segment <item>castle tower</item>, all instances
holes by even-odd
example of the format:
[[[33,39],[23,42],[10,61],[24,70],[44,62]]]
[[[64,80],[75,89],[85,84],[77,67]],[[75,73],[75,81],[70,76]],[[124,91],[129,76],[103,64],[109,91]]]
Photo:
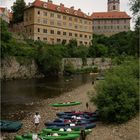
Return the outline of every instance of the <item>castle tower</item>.
[[[120,0],[108,0],[108,12],[116,11],[120,11]]]

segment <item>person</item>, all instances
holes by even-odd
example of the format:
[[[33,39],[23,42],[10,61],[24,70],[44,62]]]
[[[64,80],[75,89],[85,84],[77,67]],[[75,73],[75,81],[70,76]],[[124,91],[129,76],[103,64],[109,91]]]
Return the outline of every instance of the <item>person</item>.
[[[91,111],[90,107],[89,106],[88,102],[86,102],[86,108],[87,112]]]
[[[86,103],[86,109],[88,110],[89,109],[89,105],[87,101]]]
[[[86,140],[86,134],[84,129],[82,129],[80,135],[80,139],[78,140]]]
[[[39,124],[40,122],[41,117],[37,111],[34,116],[34,121],[35,127],[35,131],[37,134]]]

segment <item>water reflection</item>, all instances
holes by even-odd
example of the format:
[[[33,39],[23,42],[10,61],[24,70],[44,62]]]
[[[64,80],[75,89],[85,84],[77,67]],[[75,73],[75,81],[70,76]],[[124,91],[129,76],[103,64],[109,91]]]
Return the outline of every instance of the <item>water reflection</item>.
[[[2,118],[6,118],[9,117],[10,114],[13,114],[22,110],[23,111],[27,111],[31,109],[33,110],[33,103],[37,102],[42,99],[51,98],[53,98],[65,92],[72,90],[72,89],[77,87],[88,82],[91,82],[92,78],[90,75],[86,74],[82,75],[76,75],[73,77],[66,77],[56,78],[52,77],[45,79],[38,79],[22,80],[6,81],[2,81],[1,86],[2,86],[1,91],[1,110],[2,108],[1,116]],[[32,106],[32,108],[30,107],[28,106]]]

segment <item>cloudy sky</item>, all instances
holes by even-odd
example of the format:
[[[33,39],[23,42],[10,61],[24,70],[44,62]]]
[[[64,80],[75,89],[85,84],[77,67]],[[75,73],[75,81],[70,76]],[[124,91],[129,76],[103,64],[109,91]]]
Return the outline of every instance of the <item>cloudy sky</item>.
[[[62,3],[67,7],[69,7],[74,6],[75,8],[76,9],[81,8],[82,11],[88,14],[88,13],[91,14],[92,12],[96,12],[107,11],[107,0],[51,0],[54,2],[52,3],[58,4]],[[132,12],[130,11],[129,0],[120,0],[120,7],[121,11],[125,11],[126,12],[132,17]],[[10,8],[16,0],[0,0],[0,5],[8,8],[9,10]],[[25,0],[26,4],[28,4],[28,2],[32,2],[35,0]],[[131,29],[133,29],[134,23],[133,24],[131,19]],[[41,1],[46,1],[47,3],[47,0],[43,0]]]

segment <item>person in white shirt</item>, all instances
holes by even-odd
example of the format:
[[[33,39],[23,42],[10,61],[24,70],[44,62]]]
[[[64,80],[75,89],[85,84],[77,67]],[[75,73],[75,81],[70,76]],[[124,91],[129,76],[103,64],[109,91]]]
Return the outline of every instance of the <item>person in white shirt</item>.
[[[37,111],[35,115],[34,114],[34,118],[35,130],[37,134],[37,132],[38,126],[40,122],[41,117]]]

